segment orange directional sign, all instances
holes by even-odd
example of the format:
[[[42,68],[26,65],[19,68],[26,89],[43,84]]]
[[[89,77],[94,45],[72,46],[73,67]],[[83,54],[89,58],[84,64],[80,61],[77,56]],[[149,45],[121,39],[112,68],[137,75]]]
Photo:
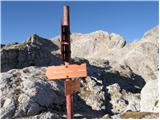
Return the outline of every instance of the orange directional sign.
[[[56,66],[52,66],[47,68],[46,74],[49,80],[50,79],[62,79],[71,78],[86,77],[87,75],[87,73],[86,64],[82,64],[78,65],[76,64],[72,64],[70,65]]]
[[[65,95],[71,95],[76,92],[80,91],[80,80],[66,80],[65,83]]]

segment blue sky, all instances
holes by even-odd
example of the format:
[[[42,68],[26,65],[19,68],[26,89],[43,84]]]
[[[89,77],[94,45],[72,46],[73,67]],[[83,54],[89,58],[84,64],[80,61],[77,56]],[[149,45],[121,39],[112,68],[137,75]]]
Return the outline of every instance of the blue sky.
[[[135,2],[137,1],[131,2],[108,2],[110,1],[102,2],[72,2],[55,2],[51,1],[45,2],[30,2],[32,1],[25,2],[16,1],[12,2],[2,2],[1,7],[1,41],[2,43],[21,42],[26,39],[31,35],[35,33],[42,37],[47,38],[51,38],[58,35],[60,32],[60,17],[63,16],[63,5],[66,4],[70,6],[70,12],[71,32],[82,33],[86,33],[93,32],[97,30],[102,30],[106,31],[110,33],[112,32],[117,33],[121,35],[125,38],[128,43],[132,41],[141,37],[146,31],[159,24],[158,15],[158,2],[154,1],[155,2]]]

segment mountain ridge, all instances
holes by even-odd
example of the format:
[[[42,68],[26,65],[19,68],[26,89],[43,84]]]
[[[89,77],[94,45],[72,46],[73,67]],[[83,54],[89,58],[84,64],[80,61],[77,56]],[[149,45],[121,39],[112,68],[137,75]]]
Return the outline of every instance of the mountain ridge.
[[[159,99],[158,98],[158,66],[159,45],[158,40],[158,27],[155,27],[144,34],[144,35],[139,41],[135,41],[130,44],[126,44],[124,38],[118,35],[113,34],[112,42],[110,39],[109,34],[95,34],[95,32],[90,35],[82,36],[77,39],[77,36],[71,35],[72,42],[71,43],[72,56],[71,63],[76,63],[77,64],[86,62],[87,66],[88,76],[85,78],[80,78],[81,86],[80,92],[74,95],[74,103],[73,105],[76,112],[75,117],[80,118],[105,118],[120,119],[128,117],[131,118],[137,118],[140,114],[139,118],[158,118]],[[64,87],[63,81],[55,81],[48,80],[45,74],[47,66],[52,66],[62,65],[63,63],[60,57],[60,39],[57,37],[52,40],[48,40],[37,35],[31,35],[26,41],[19,44],[4,46],[1,50],[1,74],[0,85],[2,100],[0,111],[0,118],[62,118],[66,118],[65,112],[65,100],[63,91]],[[128,115],[129,113],[130,117],[124,115]],[[105,37],[105,40],[101,39]]]

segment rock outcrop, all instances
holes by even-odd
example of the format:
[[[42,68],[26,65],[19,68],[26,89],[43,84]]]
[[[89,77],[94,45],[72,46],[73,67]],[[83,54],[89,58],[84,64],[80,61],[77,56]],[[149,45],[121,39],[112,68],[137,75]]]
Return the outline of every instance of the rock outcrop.
[[[92,57],[93,58],[97,56],[103,55],[108,53],[114,49],[123,48],[126,44],[126,42],[123,37],[118,34],[113,33],[109,34],[110,33],[106,32],[100,30],[98,31],[86,34],[76,33],[71,34],[71,51],[75,51],[70,53],[73,58],[76,57],[78,57],[88,59]],[[59,35],[58,37],[52,38],[53,43],[60,47],[60,40]]]
[[[33,67],[29,67],[20,70],[14,69],[7,72],[1,74],[0,86],[1,92],[1,110],[0,117],[3,118],[17,118],[27,116],[35,115],[41,113],[41,111],[50,110],[48,109],[54,110],[58,110],[60,107],[62,111],[63,110],[62,106],[63,106],[65,101],[64,100],[63,86],[63,82],[59,81],[46,81],[45,70],[45,68]]]
[[[159,112],[159,100],[158,85],[158,80],[151,80],[150,82],[149,80],[143,88],[141,92],[141,95],[140,108],[141,106],[140,111],[149,112]]]
[[[158,58],[159,54],[158,33],[158,27],[156,27],[152,29],[144,34],[144,35],[140,40],[135,42],[132,45],[132,43],[123,50],[126,51],[127,51],[121,59],[119,64],[125,64],[129,66],[135,73],[143,77],[145,81],[147,81],[157,79],[158,73]]]
[[[140,104],[139,106],[140,99],[140,95],[139,93],[135,94],[132,93],[124,90],[125,89],[121,89],[119,85],[116,83],[107,87],[108,93],[109,93],[111,97],[109,98],[111,98],[110,102],[112,105],[112,109],[111,109],[113,113],[121,113],[129,111],[139,111],[140,109]]]
[[[4,72],[15,68],[19,69],[30,66],[42,66],[57,65],[61,63],[61,59],[58,58],[54,52],[55,51],[59,48],[53,43],[49,40],[42,38],[35,34],[34,34],[25,41],[21,43],[17,44],[13,44],[4,46],[1,50],[1,71]]]
[[[113,49],[120,48],[124,47],[126,43],[126,42],[123,37],[117,34],[113,33],[110,34],[106,32],[101,31],[97,31],[92,33],[83,35],[79,35],[75,37],[74,35],[71,36],[72,40],[71,50],[75,52],[72,52],[72,56],[73,58],[76,57],[85,58],[87,59],[92,57],[93,58],[98,58],[95,56],[100,56],[106,54]],[[79,36],[79,37],[77,40],[76,38]]]

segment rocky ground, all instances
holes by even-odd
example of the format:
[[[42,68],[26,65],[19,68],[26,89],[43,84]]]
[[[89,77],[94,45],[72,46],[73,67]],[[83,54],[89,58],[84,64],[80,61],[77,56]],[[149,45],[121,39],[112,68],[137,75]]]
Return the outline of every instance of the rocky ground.
[[[134,43],[127,44],[123,37],[114,33],[109,34],[109,33],[102,31],[98,31],[87,34],[71,34],[72,63],[87,63],[88,78],[81,78],[81,91],[74,95],[74,118],[101,118],[105,119],[132,118],[134,119],[139,118],[151,118],[155,119],[159,117],[158,111],[159,105],[158,80],[158,58],[159,54],[158,33],[158,26],[145,33],[142,38],[133,42]],[[66,118],[65,111],[64,82],[59,80],[49,81],[45,75],[46,67],[52,65],[62,65],[63,63],[60,58],[60,46],[59,37],[56,37],[50,40],[45,39],[34,34],[25,41],[17,44],[3,45],[1,47],[1,76],[0,85],[1,93],[0,91],[1,99],[0,118],[24,118],[22,119],[31,118],[43,119],[56,118]]]

